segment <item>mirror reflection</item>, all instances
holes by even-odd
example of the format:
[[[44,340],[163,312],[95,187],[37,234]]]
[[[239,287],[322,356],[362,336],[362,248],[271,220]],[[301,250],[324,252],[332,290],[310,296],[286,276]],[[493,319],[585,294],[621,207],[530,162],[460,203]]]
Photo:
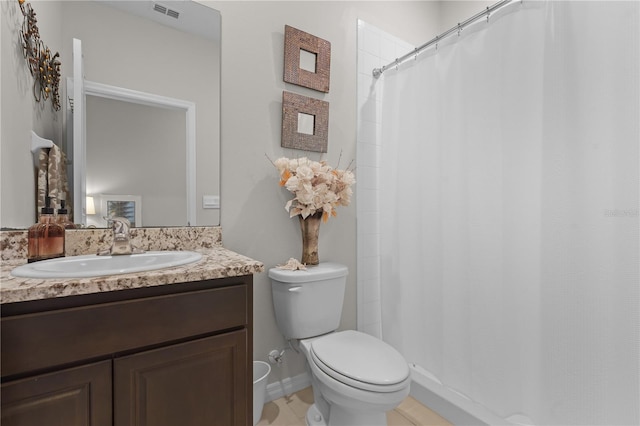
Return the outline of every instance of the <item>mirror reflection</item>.
[[[187,218],[186,175],[185,114],[179,111],[87,95],[86,150],[86,196],[93,198],[94,210],[87,209],[86,224],[90,226],[103,227],[107,226],[104,216],[125,216],[137,226],[161,226],[168,223],[175,224],[184,223]],[[134,210],[128,215],[113,210],[118,204]],[[137,196],[140,201],[136,205],[125,199]],[[161,146],[162,155],[154,154]],[[114,168],[124,172],[114,174]]]
[[[297,132],[302,134],[313,135],[314,133],[315,121],[315,117],[314,115],[298,112],[298,125]]]
[[[86,96],[86,159],[85,194],[73,197],[80,200],[89,195],[100,205],[105,197],[122,196],[141,197],[142,226],[219,225],[219,209],[206,208],[201,201],[204,197],[219,196],[219,90],[220,48],[219,13],[205,6],[191,1],[158,2],[138,1],[91,1],[63,2],[63,40],[70,49],[72,38],[81,39],[84,74],[86,80],[159,96],[181,99],[195,104],[196,159],[194,164],[186,165],[185,114],[166,109],[123,102],[91,96]],[[91,218],[80,205],[76,217],[88,225],[107,226],[102,217],[105,213],[99,208]],[[188,181],[187,167],[192,174],[195,168],[195,189],[190,201],[186,198]],[[74,184],[72,191],[83,190]],[[67,51],[65,57],[70,58],[74,55]],[[70,140],[67,147],[72,152]]]

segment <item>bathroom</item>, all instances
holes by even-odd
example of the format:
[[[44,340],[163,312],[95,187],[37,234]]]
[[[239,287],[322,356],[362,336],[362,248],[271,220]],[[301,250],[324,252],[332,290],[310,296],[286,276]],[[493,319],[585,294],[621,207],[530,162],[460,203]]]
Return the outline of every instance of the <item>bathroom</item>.
[[[321,98],[331,103],[327,154],[322,156],[329,164],[344,167],[357,157],[358,111],[358,18],[413,45],[419,45],[493,3],[484,1],[402,2],[232,2],[202,1],[206,5],[220,11],[222,19],[220,75],[220,194],[220,221],[202,225],[221,225],[224,247],[260,261],[268,268],[300,255],[300,240],[297,221],[290,219],[283,208],[290,195],[278,187],[278,176],[269,159],[300,154],[280,147],[282,91],[286,90],[317,97],[316,92],[284,83],[282,77],[284,26],[291,25],[331,42],[331,91]],[[15,64],[22,60],[11,43],[16,39],[5,26],[4,15],[17,12],[3,1],[2,66],[2,227],[28,227],[34,220],[32,160],[27,141],[17,135],[28,134],[42,114],[49,114],[49,105],[33,114],[30,87],[21,87],[24,98],[9,101],[6,87],[15,87],[15,69],[6,69],[5,55],[10,52]],[[359,329],[367,314],[357,300],[358,266],[357,208],[359,201],[359,186],[355,193],[356,202],[339,210],[337,217],[320,226],[320,260],[340,261],[349,268],[341,329]],[[253,359],[266,360],[272,349],[281,350],[288,347],[275,323],[269,277],[264,273],[254,275],[253,298]],[[279,397],[290,389],[281,390],[282,384],[296,388],[305,371],[305,358],[287,349],[282,366],[274,366],[269,379],[269,397]],[[55,32],[47,32],[47,18],[39,13],[42,36],[54,50],[58,50]],[[43,136],[60,137],[62,129],[52,130],[36,128]],[[5,126],[5,120],[15,121],[16,128]],[[32,2],[37,13],[40,2]],[[319,159],[320,155],[311,153],[310,158]],[[19,80],[26,85],[26,74]],[[71,59],[63,58],[63,66]]]

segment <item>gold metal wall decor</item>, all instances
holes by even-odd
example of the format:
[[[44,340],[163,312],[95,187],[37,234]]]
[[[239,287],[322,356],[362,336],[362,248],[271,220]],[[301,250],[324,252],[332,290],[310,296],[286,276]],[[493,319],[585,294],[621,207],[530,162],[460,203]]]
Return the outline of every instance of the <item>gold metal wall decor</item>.
[[[311,151],[326,153],[328,142],[328,126],[329,106],[328,102],[292,93],[283,91],[282,116],[282,129],[281,146],[285,148],[290,148]],[[301,128],[301,119],[307,121],[309,131]]]
[[[59,84],[61,75],[60,71],[61,63],[59,59],[59,53],[52,54],[50,50],[40,38],[39,30],[37,24],[36,14],[31,5],[24,0],[18,0],[24,19],[20,35],[24,55],[28,65],[31,74],[34,78],[33,93],[37,102],[51,98],[53,107],[56,111],[60,110]]]
[[[285,24],[284,75],[284,81],[326,93],[329,93],[330,77],[330,66],[331,44],[327,41]],[[301,51],[315,55],[315,72],[302,68],[300,64]]]

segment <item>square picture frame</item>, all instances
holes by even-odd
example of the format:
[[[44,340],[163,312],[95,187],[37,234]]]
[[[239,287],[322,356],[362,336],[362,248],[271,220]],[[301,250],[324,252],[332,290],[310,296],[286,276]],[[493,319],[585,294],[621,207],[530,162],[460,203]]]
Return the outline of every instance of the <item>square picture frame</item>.
[[[329,103],[325,101],[320,100],[289,92],[284,91],[282,105],[282,129],[281,146],[284,148],[290,148],[318,152],[326,153],[328,146],[328,131]]]
[[[285,24],[284,70],[284,81],[290,83],[309,88],[325,93],[329,93],[330,81],[330,71],[331,43],[325,40]],[[311,61],[310,65],[304,65],[305,59],[307,63]],[[315,61],[310,59],[315,55]],[[303,61],[301,65],[301,54]]]
[[[100,211],[101,217],[124,217],[130,221],[132,227],[142,227],[142,203],[141,196],[135,195],[114,195],[100,194]]]

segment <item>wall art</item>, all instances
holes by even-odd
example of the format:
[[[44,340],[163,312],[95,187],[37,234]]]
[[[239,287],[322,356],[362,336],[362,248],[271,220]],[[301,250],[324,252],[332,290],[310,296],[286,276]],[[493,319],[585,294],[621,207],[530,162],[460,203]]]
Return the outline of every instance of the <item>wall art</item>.
[[[41,40],[37,23],[36,14],[31,5],[24,0],[18,0],[24,18],[20,36],[23,52],[30,71],[34,79],[33,90],[34,97],[37,102],[50,98],[55,110],[60,110],[59,86],[61,73],[60,70],[61,64],[58,51],[54,54],[45,43]]]
[[[329,106],[328,102],[284,91],[283,93],[282,114],[282,135],[281,146],[285,148],[291,148],[326,153],[328,142],[328,126]]]
[[[330,66],[331,44],[327,41],[290,26],[285,25],[284,71],[284,81],[290,83],[313,89],[321,92],[328,93],[330,84]]]

